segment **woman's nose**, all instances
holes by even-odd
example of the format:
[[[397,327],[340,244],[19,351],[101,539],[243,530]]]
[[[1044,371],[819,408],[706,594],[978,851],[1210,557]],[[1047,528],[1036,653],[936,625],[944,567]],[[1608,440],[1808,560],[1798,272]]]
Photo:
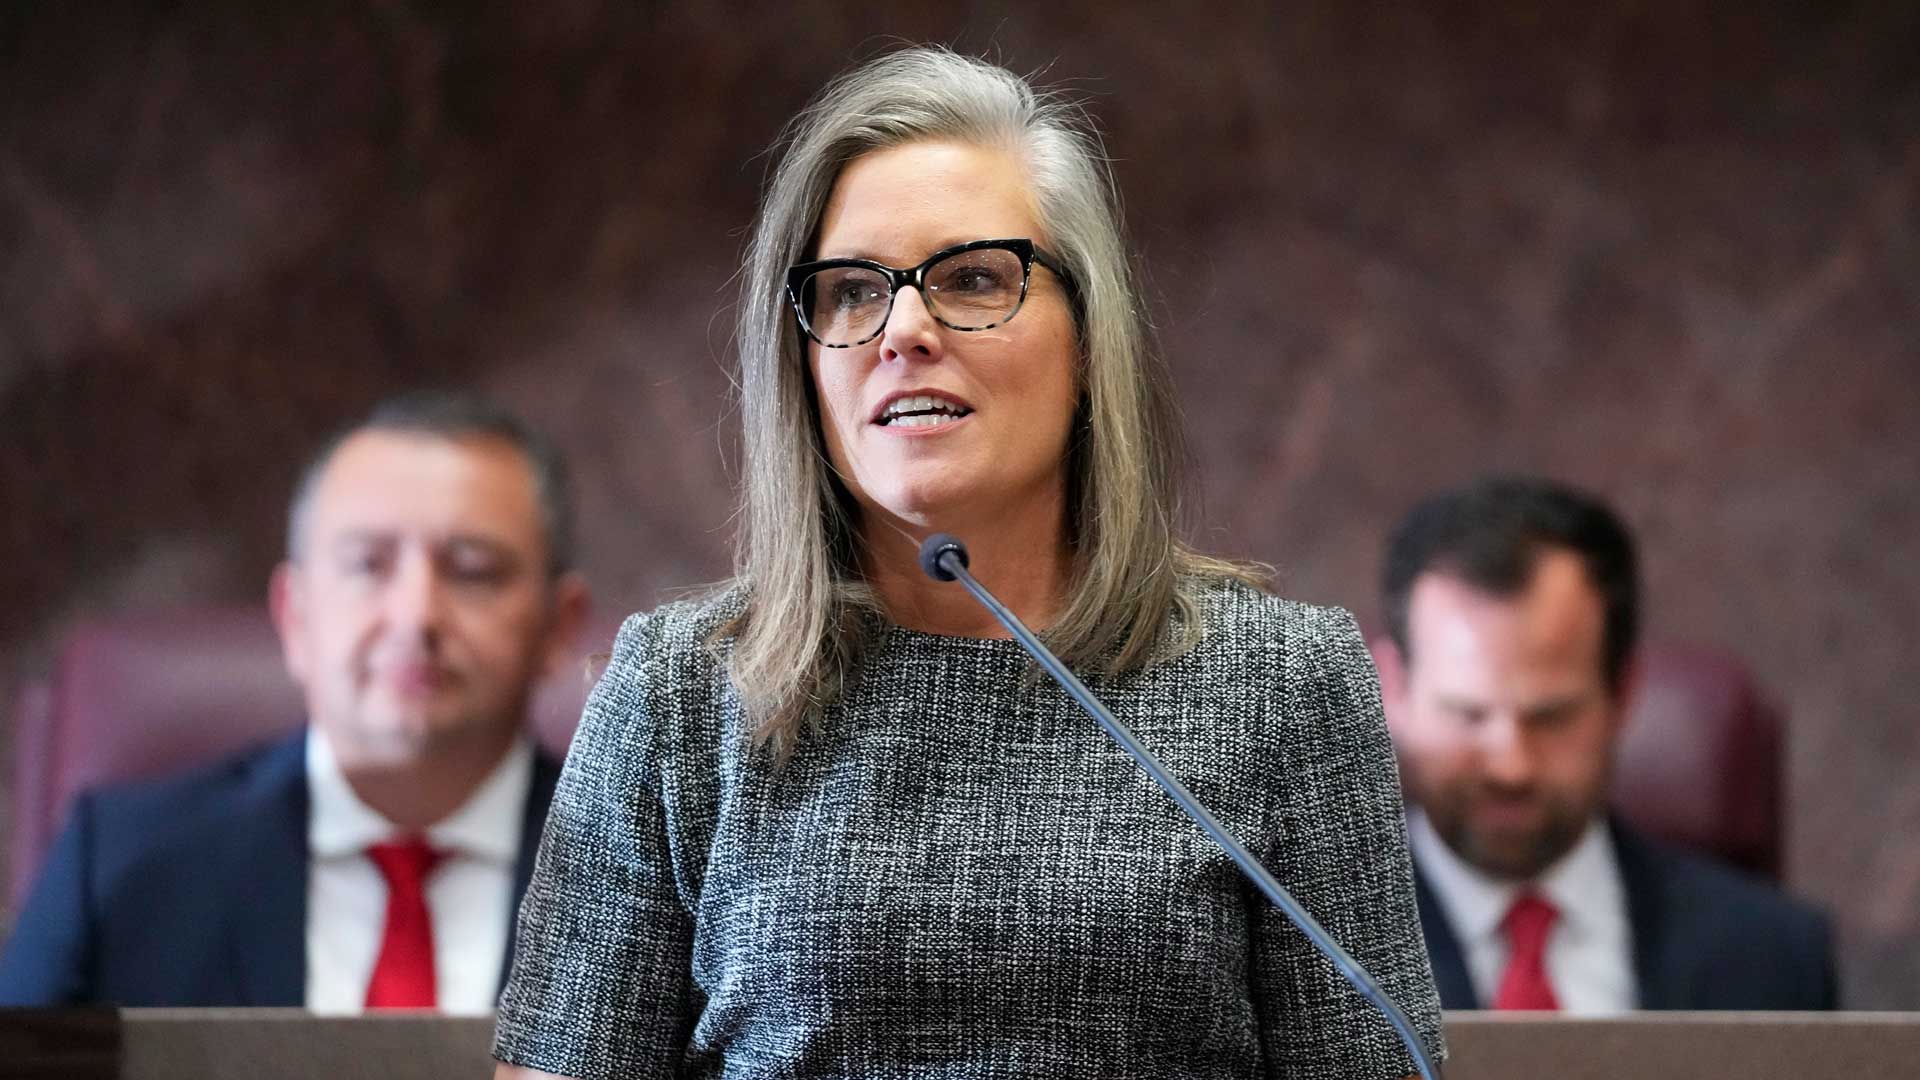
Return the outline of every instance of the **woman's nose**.
[[[940,324],[933,316],[920,289],[913,287],[903,287],[895,295],[881,340],[881,360],[886,361],[905,359],[936,359],[941,353]]]

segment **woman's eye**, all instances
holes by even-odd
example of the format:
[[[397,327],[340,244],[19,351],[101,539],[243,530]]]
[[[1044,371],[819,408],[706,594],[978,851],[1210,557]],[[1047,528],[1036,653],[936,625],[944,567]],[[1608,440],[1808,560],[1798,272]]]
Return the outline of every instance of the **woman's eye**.
[[[834,295],[835,306],[842,308],[855,308],[879,302],[879,292],[872,284],[863,282],[845,282],[835,288]]]
[[[947,279],[943,291],[958,292],[977,292],[998,289],[1001,284],[999,275],[991,269],[980,267],[967,267],[956,271]]]

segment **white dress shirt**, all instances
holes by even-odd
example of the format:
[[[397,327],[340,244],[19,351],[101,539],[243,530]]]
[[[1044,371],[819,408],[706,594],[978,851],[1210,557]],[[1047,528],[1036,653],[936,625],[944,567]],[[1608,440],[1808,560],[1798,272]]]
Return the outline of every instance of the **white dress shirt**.
[[[484,1014],[494,1008],[511,924],[513,879],[534,763],[532,745],[523,739],[510,751],[464,804],[425,833],[430,846],[446,854],[426,884],[426,899],[433,925],[438,1008],[441,1012],[460,1015]],[[387,898],[385,878],[365,853],[369,845],[401,837],[402,831],[358,798],[345,778],[326,738],[310,727],[306,743],[306,770],[310,801],[305,1004],[311,1012],[336,1015],[360,1013],[384,932]]]
[[[1546,946],[1545,967],[1562,1012],[1574,1015],[1602,1015],[1635,1009],[1638,998],[1632,958],[1632,935],[1623,886],[1610,834],[1603,821],[1594,819],[1571,850],[1528,886],[1559,910]],[[1423,812],[1413,811],[1409,817],[1410,842],[1426,883],[1438,898],[1464,958],[1478,1001],[1490,1008],[1507,962],[1508,944],[1500,926],[1523,884],[1490,878],[1461,859],[1438,834]]]

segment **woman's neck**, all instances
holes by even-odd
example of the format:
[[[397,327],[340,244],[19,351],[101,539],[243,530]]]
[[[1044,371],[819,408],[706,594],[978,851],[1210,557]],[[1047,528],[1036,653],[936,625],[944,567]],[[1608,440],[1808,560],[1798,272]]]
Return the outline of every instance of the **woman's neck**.
[[[999,511],[988,517],[971,517],[907,523],[868,512],[859,527],[863,571],[891,621],[909,629],[951,636],[1002,639],[1011,635],[958,583],[934,581],[919,563],[918,542],[939,531],[954,535],[967,545],[970,572],[1024,623],[1037,630],[1050,626],[1063,607],[1071,571],[1072,553],[1067,543],[1063,499],[1049,499],[1027,511]]]

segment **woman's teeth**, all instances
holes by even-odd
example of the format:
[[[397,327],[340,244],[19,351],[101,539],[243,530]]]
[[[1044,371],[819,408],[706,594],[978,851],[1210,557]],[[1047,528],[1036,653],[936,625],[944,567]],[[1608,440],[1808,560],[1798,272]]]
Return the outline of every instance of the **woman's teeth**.
[[[953,422],[969,414],[970,410],[945,399],[927,395],[900,398],[888,405],[880,419],[880,424],[888,426],[929,426]]]

